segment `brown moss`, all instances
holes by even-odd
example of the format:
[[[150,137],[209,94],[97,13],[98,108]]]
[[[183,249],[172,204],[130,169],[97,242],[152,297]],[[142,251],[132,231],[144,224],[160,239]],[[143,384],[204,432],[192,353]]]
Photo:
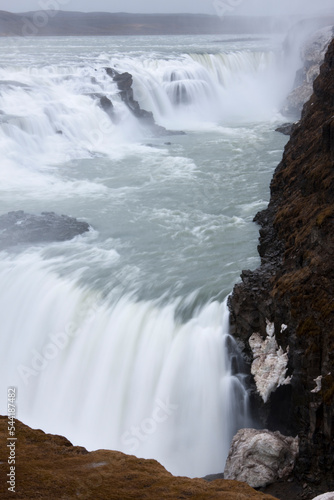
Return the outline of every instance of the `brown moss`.
[[[306,350],[305,352],[305,356],[310,356],[318,354],[320,351],[320,346],[318,343],[312,342]]]
[[[287,293],[296,294],[304,293],[303,286],[313,273],[309,267],[304,268],[300,269],[286,273],[278,279],[272,280],[275,281],[274,290],[274,295],[278,294],[283,295]]]
[[[323,394],[323,399],[325,404],[329,406],[333,404],[334,402],[334,378],[332,374],[330,374],[325,377],[324,378],[322,382]]]
[[[300,322],[297,328],[297,336],[312,336],[312,337],[321,335],[321,329],[314,318],[310,317],[309,317],[304,320]]]
[[[333,218],[334,216],[334,205],[332,205],[327,207],[319,213],[316,219],[316,223],[318,227],[321,227],[328,218]]]
[[[334,300],[328,296],[324,291],[321,295],[320,293],[319,296],[314,300],[313,307],[314,310],[319,312],[322,318],[325,319],[329,318],[334,312]]]
[[[17,480],[15,493],[8,492],[6,480],[0,481],[0,499],[14,498],[20,500],[58,500],[62,499],[127,500],[137,499],[156,500],[162,498],[170,500],[192,498],[199,500],[212,499],[237,500],[275,500],[274,497],[256,491],[244,483],[219,479],[210,483],[202,479],[192,479],[185,477],[175,477],[154,460],[145,460],[114,451],[100,450],[88,453],[84,449],[70,445],[64,438],[49,435],[31,429],[17,420],[16,424],[17,446],[16,476]],[[8,434],[7,426],[8,418],[0,416],[0,442],[6,442]],[[5,477],[7,461],[1,465]]]

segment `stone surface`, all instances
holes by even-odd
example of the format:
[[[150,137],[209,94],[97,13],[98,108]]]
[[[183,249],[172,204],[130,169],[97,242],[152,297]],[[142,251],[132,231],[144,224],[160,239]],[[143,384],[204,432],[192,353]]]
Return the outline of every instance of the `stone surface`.
[[[113,123],[118,123],[118,120],[114,110],[114,106],[112,102],[107,96],[103,95],[102,96],[98,96],[99,100],[99,103],[101,107],[106,113],[109,117]]]
[[[263,487],[282,479],[287,479],[293,470],[299,447],[299,442],[298,438],[286,437],[278,432],[273,433],[267,430],[241,429],[233,439],[227,460],[224,473],[225,479],[231,479],[245,482],[255,488]]]
[[[242,271],[242,282],[236,285],[229,299],[232,332],[243,342],[244,356],[250,374],[253,354],[248,342],[253,332],[258,332],[264,341],[267,336],[267,319],[274,325],[274,333],[278,344],[288,355],[287,376],[292,376],[291,384],[279,387],[270,396],[268,402],[264,404],[257,392],[254,378],[251,398],[253,410],[264,428],[300,437],[300,452],[294,473],[296,479],[312,485],[316,494],[334,490],[334,269],[333,265],[334,257],[334,41],[331,42],[318,78],[314,81],[314,92],[310,100],[304,107],[301,120],[293,132],[271,182],[271,197],[267,209],[257,214],[255,220],[261,225],[259,251],[262,266],[253,271]],[[314,392],[317,378],[321,376],[321,389]],[[283,324],[288,326],[282,330]]]
[[[85,222],[81,222],[74,218],[63,215],[58,215],[53,212],[44,212],[40,215],[35,215],[26,213],[21,210],[16,211],[0,216],[0,249],[4,249],[16,245],[69,240],[85,232],[89,231],[89,224]]]
[[[14,498],[19,500],[67,500],[76,499],[95,500],[168,499],[172,500],[193,498],[197,500],[205,499],[244,500],[275,500],[272,496],[257,492],[245,484],[221,479],[209,483],[203,479],[193,479],[173,476],[154,460],[145,460],[113,451],[101,450],[88,453],[83,447],[73,447],[67,438],[46,434],[40,430],[33,430],[16,420],[16,455],[15,472],[16,486],[15,493],[8,491],[6,482],[9,471],[6,446],[8,435],[8,417],[0,417],[0,499],[5,500]]]
[[[285,135],[291,135],[293,131],[295,124],[296,123],[285,123],[275,129],[276,131],[281,133]]]

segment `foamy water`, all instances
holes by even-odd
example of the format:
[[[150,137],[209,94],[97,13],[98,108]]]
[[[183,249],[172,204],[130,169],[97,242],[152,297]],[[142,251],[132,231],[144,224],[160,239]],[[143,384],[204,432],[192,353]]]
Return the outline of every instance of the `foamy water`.
[[[31,426],[60,434],[89,449],[108,448],[159,460],[173,474],[199,476],[222,471],[232,436],[238,428],[250,425],[247,402],[248,397],[237,347],[229,334],[226,298],[244,268],[256,268],[258,228],[251,222],[256,212],[266,206],[271,175],[281,156],[286,138],[273,131],[281,119],[279,109],[292,75],[283,72],[278,40],[222,43],[213,37],[81,38],[11,39],[11,47],[18,55],[14,58],[3,52],[0,70],[0,148],[2,156],[0,214],[19,209],[32,213],[54,210],[89,222],[92,231],[67,242],[8,249],[0,254],[0,309],[2,314],[0,368],[1,383],[0,412],[6,413],[6,386],[18,387],[18,417]],[[184,130],[186,135],[154,137],[126,108],[113,81],[103,68],[114,67],[120,72],[128,71],[133,75],[135,95],[143,109],[151,110],[158,124],[173,130]],[[96,95],[105,95],[114,103],[115,124],[101,108]]]

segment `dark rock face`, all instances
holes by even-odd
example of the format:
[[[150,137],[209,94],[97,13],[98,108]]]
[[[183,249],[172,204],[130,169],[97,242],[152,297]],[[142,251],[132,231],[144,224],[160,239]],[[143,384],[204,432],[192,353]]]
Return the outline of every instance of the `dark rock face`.
[[[36,215],[28,214],[21,210],[20,211],[10,212],[8,214],[0,216],[0,249],[4,249],[19,244],[31,244],[44,242],[63,241],[69,240],[85,232],[89,231],[89,225],[85,222],[81,222],[74,218],[63,215],[59,216],[53,212],[44,212],[40,215]]]
[[[271,198],[267,209],[257,214],[255,220],[261,225],[259,251],[262,266],[254,271],[242,271],[242,283],[236,285],[229,301],[232,329],[235,335],[243,341],[245,358],[250,366],[252,355],[248,340],[255,331],[265,338],[267,320],[274,323],[277,342],[285,352],[289,348],[288,375],[292,376],[291,385],[280,386],[265,405],[260,399],[253,386],[253,402],[264,427],[300,438],[300,455],[294,472],[297,478],[312,484],[322,492],[334,489],[334,242],[334,40],[328,50],[318,78],[314,81],[314,92],[310,100],[304,107],[301,120],[293,130],[282,159],[275,172],[271,185]]]
[[[156,126],[152,113],[141,109],[139,103],[134,98],[132,86],[133,82],[133,78],[131,74],[127,72],[123,73],[120,73],[115,70],[111,68],[106,68],[107,73],[114,81],[117,85],[120,91],[120,95],[122,100],[136,117],[141,120],[145,121],[148,125],[152,126]]]
[[[122,100],[137,119],[151,131],[155,136],[176,135],[184,135],[184,132],[178,131],[169,131],[162,127],[156,124],[152,113],[142,109],[139,104],[134,98],[133,90],[132,86],[133,82],[133,77],[129,72],[121,73],[112,68],[105,68],[107,73],[114,81],[117,85],[120,92],[120,96]]]
[[[101,107],[108,115],[113,122],[116,123],[117,121],[114,110],[114,107],[112,102],[108,97],[103,95],[104,96],[99,96],[99,102]]]

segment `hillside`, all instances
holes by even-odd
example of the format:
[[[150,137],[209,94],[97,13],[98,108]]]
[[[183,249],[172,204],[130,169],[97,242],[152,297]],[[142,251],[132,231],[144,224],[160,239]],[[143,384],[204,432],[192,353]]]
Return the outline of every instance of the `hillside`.
[[[89,13],[57,11],[46,11],[30,12],[19,14],[13,14],[0,10],[0,36],[106,36],[113,35],[117,36],[126,35],[186,35],[199,34],[266,33],[270,31],[280,31],[286,28],[286,20],[273,20],[269,18],[252,18],[236,16],[232,16],[221,18],[215,15],[189,14],[141,14],[93,12]]]

